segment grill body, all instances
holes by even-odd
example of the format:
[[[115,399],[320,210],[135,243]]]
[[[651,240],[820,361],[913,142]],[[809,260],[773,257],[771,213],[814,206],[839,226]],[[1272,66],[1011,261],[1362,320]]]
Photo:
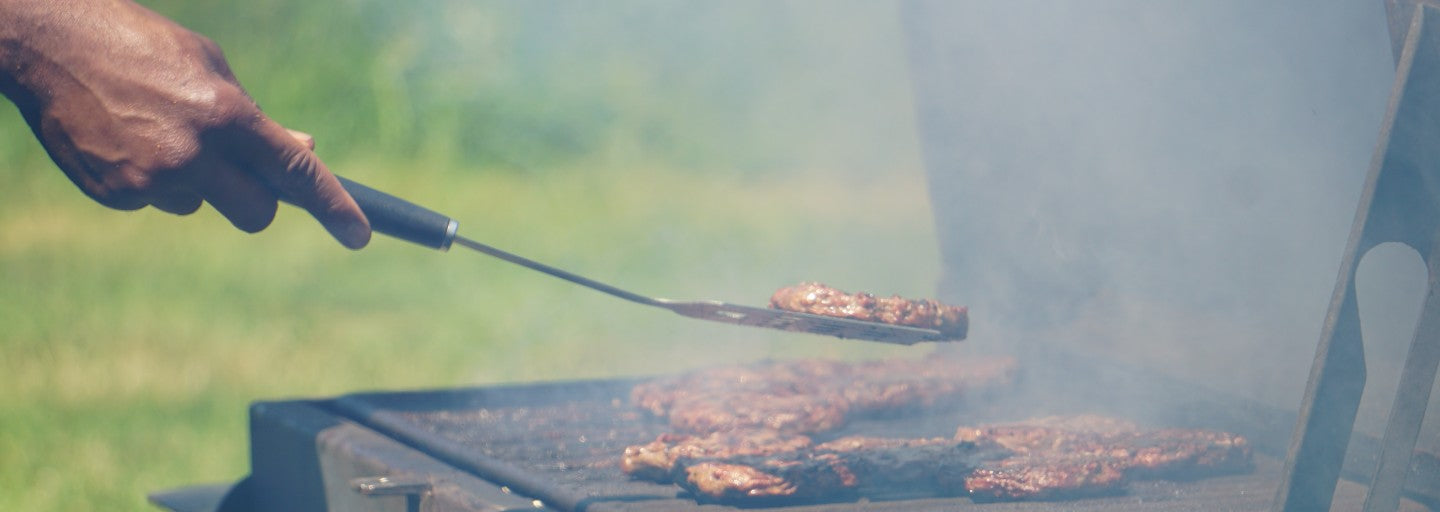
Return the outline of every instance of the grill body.
[[[676,486],[629,480],[618,467],[624,447],[650,441],[669,427],[630,404],[627,396],[634,380],[601,380],[426,391],[362,393],[327,399],[256,403],[251,410],[252,474],[222,496],[212,489],[210,502],[189,508],[177,503],[184,493],[157,494],[156,502],[175,510],[269,511],[278,510],[472,510],[641,511],[730,510],[724,506],[699,504]],[[1028,356],[1016,393],[973,398],[957,407],[922,416],[854,421],[835,435],[924,436],[951,435],[956,426],[1056,414],[1097,413],[1129,418],[1144,424],[1229,430],[1248,436],[1256,450],[1256,469],[1253,473],[1186,482],[1150,481],[1132,483],[1122,495],[1052,502],[976,503],[964,496],[878,495],[862,501],[815,503],[769,509],[815,511],[959,510],[964,511],[1138,510],[1195,511],[1268,509],[1280,482],[1283,456],[1296,415],[1157,376],[1062,354]],[[1432,505],[1439,500],[1440,459],[1424,457],[1406,495]],[[1346,482],[1336,492],[1336,506],[1360,505],[1364,487]],[[1358,479],[1366,475],[1366,449],[1354,449],[1345,472]]]

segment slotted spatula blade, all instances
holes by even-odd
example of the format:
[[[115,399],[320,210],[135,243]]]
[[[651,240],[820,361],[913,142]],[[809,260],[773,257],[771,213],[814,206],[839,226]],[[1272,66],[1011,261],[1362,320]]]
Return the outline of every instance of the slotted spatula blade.
[[[662,304],[657,305],[685,316],[719,322],[797,332],[804,332],[848,339],[857,339],[905,345],[928,341],[946,341],[945,336],[938,330],[917,328],[831,317],[806,313],[731,304],[717,301],[685,302],[655,299]]]
[[[964,339],[964,334],[947,336],[936,330],[861,321],[767,308],[743,306],[714,301],[698,301],[688,302],[648,297],[612,286],[475,241],[457,235],[458,223],[451,218],[397,197],[337,176],[368,218],[374,231],[414,243],[443,251],[455,244],[629,301],[670,310],[683,316],[730,324],[809,333],[844,338],[908,345],[926,341],[950,341]]]

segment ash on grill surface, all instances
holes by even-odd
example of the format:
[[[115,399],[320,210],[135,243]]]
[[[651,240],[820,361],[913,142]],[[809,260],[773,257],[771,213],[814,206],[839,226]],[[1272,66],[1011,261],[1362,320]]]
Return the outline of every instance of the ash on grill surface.
[[[664,428],[646,420],[631,407],[617,401],[608,403],[574,403],[552,406],[482,408],[470,410],[406,413],[401,417],[436,435],[462,443],[476,454],[500,460],[511,461],[527,471],[551,475],[567,481],[580,481],[600,478],[595,472],[620,472],[616,455],[639,439],[657,436]]]

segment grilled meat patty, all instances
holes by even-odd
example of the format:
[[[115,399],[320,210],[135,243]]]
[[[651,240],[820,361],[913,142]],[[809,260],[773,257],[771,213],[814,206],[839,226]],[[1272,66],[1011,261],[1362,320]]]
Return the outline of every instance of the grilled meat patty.
[[[664,433],[651,443],[626,448],[620,466],[624,473],[636,478],[664,483],[670,482],[685,465],[701,461],[724,460],[745,456],[764,456],[798,452],[810,448],[812,444],[810,438],[803,436],[784,436],[770,430],[749,430],[718,432],[703,436]]]
[[[966,307],[947,305],[931,299],[907,299],[899,296],[879,297],[863,292],[852,294],[816,282],[804,282],[795,286],[782,288],[776,291],[770,299],[770,308],[834,317],[937,330],[950,339],[964,339],[968,327],[968,312]]]
[[[669,417],[671,425],[680,431],[700,433],[760,428],[789,433],[812,433],[832,430],[843,425],[849,412],[849,405],[841,396],[834,394],[814,395],[744,395],[708,397],[678,405],[671,409]]]
[[[740,500],[750,501],[785,498],[794,499],[804,497],[796,495],[798,490],[796,484],[786,478],[749,465],[711,461],[696,464],[685,468],[686,477],[683,481],[689,484],[684,486],[699,497],[706,497],[714,501],[732,502]],[[796,475],[815,477],[815,471],[802,471],[795,471]],[[828,487],[840,487],[844,484],[833,483]]]
[[[1048,454],[1043,456],[1023,455],[985,463],[956,482],[952,482],[952,488],[962,488],[976,501],[1038,500],[1072,499],[1084,497],[1115,494],[1123,491],[1127,476],[1119,463],[1103,456]]]
[[[851,436],[816,444],[805,436],[783,436],[767,430],[717,433],[706,436],[662,435],[655,442],[627,449],[621,467],[635,478],[677,483],[701,500],[751,506],[794,502],[847,500],[862,497],[967,494],[977,501],[1054,500],[1123,493],[1128,481],[1148,479],[1190,479],[1249,471],[1252,457],[1247,440],[1235,434],[1197,429],[1143,429],[1130,422],[1098,416],[1039,418],[1019,423],[958,428],[954,438],[887,438]]]
[[[851,437],[817,445],[809,449],[766,456],[741,456],[725,460],[681,461],[685,478],[677,483],[701,500],[754,506],[786,503],[848,500],[861,496],[936,494],[942,492],[942,483],[970,473],[983,461],[1008,456],[1009,452],[991,443],[958,441],[946,438],[900,439]]]
[[[1244,437],[1224,432],[1188,429],[1144,429],[1132,422],[1096,415],[1039,418],[1022,422],[957,428],[954,437],[909,439],[846,437],[816,444],[808,437],[842,429],[848,418],[859,416],[896,416],[955,404],[962,398],[1011,383],[1016,363],[1010,358],[954,360],[943,356],[926,359],[849,363],[811,359],[709,369],[640,383],[632,391],[632,403],[665,419],[680,433],[660,435],[653,443],[626,448],[620,467],[634,478],[679,484],[701,500],[747,505],[852,499],[861,496],[967,494],[977,500],[1063,499],[1124,492],[1127,481],[1139,479],[1190,479],[1250,470],[1251,450]]]
[[[646,381],[631,390],[632,403],[665,419],[679,432],[696,434],[765,428],[788,434],[816,434],[841,428],[851,416],[884,416],[931,408],[1009,384],[1013,380],[1015,365],[1014,358],[974,358],[962,360],[938,357],[921,360],[895,360],[849,363],[811,359],[702,370],[683,375]]]
[[[1019,423],[978,427],[960,427],[955,439],[974,441],[988,440],[1015,452],[1017,457],[986,463],[964,479],[964,486],[973,498],[983,500],[1055,499],[1120,492],[1128,479],[1191,479],[1249,471],[1252,466],[1252,453],[1246,438],[1232,433],[1195,429],[1168,429],[1146,430],[1123,420],[1088,415],[1065,418],[1046,418]]]
[[[829,383],[850,374],[850,366],[842,362],[814,359],[782,362],[765,362],[749,365],[716,367],[671,377],[658,378],[639,384],[632,389],[631,397],[635,404],[657,416],[668,417],[674,407],[686,407],[688,403],[734,397],[763,395],[768,396],[787,396],[811,394],[827,389]]]

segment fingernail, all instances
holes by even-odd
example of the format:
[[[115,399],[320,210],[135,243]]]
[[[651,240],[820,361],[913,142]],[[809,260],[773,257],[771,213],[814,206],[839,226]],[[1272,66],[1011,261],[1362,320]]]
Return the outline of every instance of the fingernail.
[[[361,249],[367,245],[371,237],[371,230],[366,224],[357,222],[347,224],[333,233],[340,243],[350,249],[355,250]]]

